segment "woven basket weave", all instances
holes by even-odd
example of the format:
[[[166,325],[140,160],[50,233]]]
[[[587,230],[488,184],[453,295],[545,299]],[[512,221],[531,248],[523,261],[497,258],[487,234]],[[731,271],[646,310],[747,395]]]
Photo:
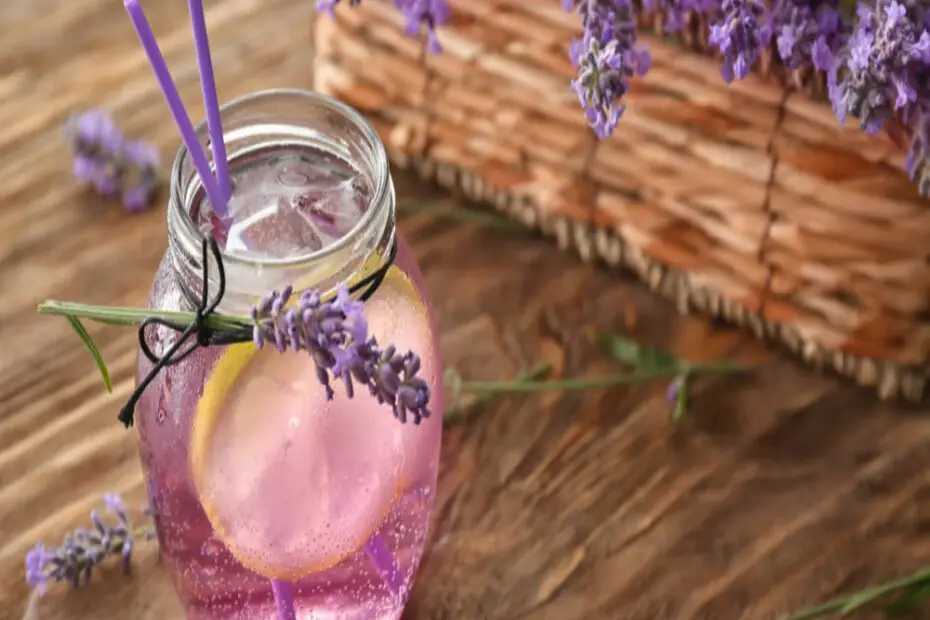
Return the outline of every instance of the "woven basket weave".
[[[400,15],[388,3],[371,1],[315,21],[315,87],[360,109],[375,123],[395,162],[554,236],[562,247],[575,249],[583,259],[629,268],[656,291],[675,300],[682,312],[694,310],[720,317],[782,344],[816,366],[831,368],[879,391],[882,396],[921,400],[928,374],[930,275],[930,212],[903,171],[905,137],[892,133],[868,137],[854,122],[841,127],[822,97],[823,81],[816,75],[787,74],[765,55],[755,75],[728,86],[721,80],[717,61],[702,52],[707,26],[694,19],[684,38],[642,38],[653,54],[649,76],[635,82],[626,100],[628,108],[612,139],[596,141],[568,84],[574,71],[567,59],[567,47],[580,30],[577,16],[562,12],[559,0],[465,0],[453,3],[452,21],[440,32],[443,54],[425,54],[421,41],[405,36]],[[661,19],[643,25],[661,33]]]

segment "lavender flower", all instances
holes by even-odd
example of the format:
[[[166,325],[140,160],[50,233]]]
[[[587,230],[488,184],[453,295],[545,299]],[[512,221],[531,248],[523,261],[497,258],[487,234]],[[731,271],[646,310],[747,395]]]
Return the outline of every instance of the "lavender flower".
[[[766,8],[762,0],[723,0],[721,7],[722,19],[711,26],[709,42],[718,47],[723,56],[721,68],[721,74],[725,82],[729,83],[736,79],[742,79],[747,76],[753,63],[757,60],[763,48],[770,43],[772,33]]]
[[[572,81],[572,87],[585,111],[587,120],[600,139],[611,135],[623,113],[625,106],[616,102],[628,91],[630,77],[637,75],[642,76],[648,71],[651,61],[648,50],[636,45],[636,32],[634,22],[634,9],[629,0],[563,0],[563,8],[576,11],[581,15],[584,32],[582,39],[574,41],[570,49],[570,59],[579,72],[578,78]]]
[[[669,403],[675,403],[678,399],[684,382],[683,377],[679,375],[672,380],[667,386],[666,391],[666,398]]]
[[[394,5],[405,15],[407,33],[411,35],[418,34],[422,24],[427,28],[427,50],[433,53],[439,53],[442,49],[436,34],[436,28],[448,20],[450,11],[446,0],[393,0]],[[334,17],[334,9],[342,0],[317,0],[317,10],[327,12]],[[348,6],[358,6],[362,0],[348,0]]]
[[[859,4],[857,29],[848,42],[848,60],[844,68],[834,66],[828,74],[830,96],[838,119],[843,123],[850,113],[858,118],[863,129],[871,134],[880,131],[886,122],[898,111],[905,120],[909,120],[915,104],[921,96],[925,101],[927,95],[928,63],[930,59],[930,36],[926,29],[926,13],[916,1],[907,4],[891,0],[877,0],[875,7]],[[911,156],[912,166],[924,157]]]
[[[121,195],[125,209],[139,212],[150,204],[157,185],[157,169],[159,165],[159,155],[157,149],[145,142],[127,140],[110,116],[100,110],[95,109],[73,117],[65,124],[65,133],[71,144],[73,153],[73,174],[77,180],[90,183],[98,193],[109,198]]]
[[[442,49],[436,34],[436,27],[443,24],[448,20],[450,13],[446,0],[393,0],[395,6],[404,14],[406,21],[406,31],[411,35],[415,35],[419,32],[421,24],[425,26],[427,31],[427,50],[433,53],[440,53]]]
[[[66,536],[61,548],[45,547],[40,541],[25,557],[26,583],[43,595],[50,581],[68,581],[75,587],[89,582],[96,567],[109,557],[120,557],[124,573],[129,571],[132,549],[137,539],[150,540],[155,537],[154,529],[147,527],[140,529],[133,529],[122,501],[117,494],[107,493],[104,497],[105,506],[117,519],[117,525],[107,526],[98,512],[93,510],[90,516],[93,526],[92,531],[79,528]]]
[[[703,12],[707,2],[702,2],[702,0],[642,0],[642,8],[648,13],[661,13],[665,18],[664,29],[665,33],[669,34],[682,31],[685,27],[691,14],[695,12]]]
[[[281,352],[289,349],[308,352],[314,361],[318,378],[326,390],[327,398],[332,399],[331,377],[342,379],[350,398],[354,396],[354,381],[366,386],[379,403],[391,405],[395,417],[405,424],[409,412],[416,425],[429,416],[430,389],[425,381],[419,376],[420,358],[411,351],[400,355],[392,345],[382,350],[373,336],[369,336],[367,324],[362,314],[363,302],[351,300],[346,287],[340,287],[335,300],[324,302],[317,291],[310,290],[303,292],[292,306],[287,306],[294,292],[290,286],[282,291],[271,293],[252,308],[253,340],[258,347],[269,341]]]
[[[849,31],[849,26],[840,14],[839,0],[777,0],[773,3],[772,20],[779,56],[788,68],[796,69],[810,62],[818,71],[828,71],[837,61],[837,54],[847,39]]]

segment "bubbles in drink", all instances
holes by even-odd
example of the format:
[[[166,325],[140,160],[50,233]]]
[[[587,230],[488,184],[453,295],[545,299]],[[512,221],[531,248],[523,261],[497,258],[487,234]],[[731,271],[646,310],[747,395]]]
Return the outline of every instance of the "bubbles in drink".
[[[228,252],[255,258],[285,258],[308,254],[326,247],[344,236],[351,230],[368,207],[372,191],[366,179],[347,162],[326,151],[300,146],[289,146],[266,150],[232,162],[230,168],[233,190],[225,221],[216,216],[205,198],[194,218],[201,222],[201,228],[212,233]]]

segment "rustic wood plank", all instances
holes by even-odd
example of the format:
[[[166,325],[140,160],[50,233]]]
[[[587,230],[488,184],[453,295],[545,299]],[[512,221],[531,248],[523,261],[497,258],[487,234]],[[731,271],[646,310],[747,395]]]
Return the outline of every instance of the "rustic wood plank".
[[[406,616],[415,620],[546,619],[761,620],[849,589],[900,575],[927,561],[930,517],[930,430],[925,417],[876,403],[870,393],[802,369],[743,335],[676,312],[635,282],[603,272],[533,237],[419,214],[403,218],[402,227],[418,253],[438,309],[445,357],[469,378],[503,378],[545,358],[565,377],[612,370],[590,341],[596,330],[614,330],[694,358],[732,357],[760,366],[751,376],[700,378],[690,416],[680,425],[670,426],[661,384],[588,392],[501,398],[483,406],[446,433],[434,535]],[[37,538],[54,544],[67,529],[86,523],[87,514],[106,490],[122,492],[135,507],[144,502],[134,437],[115,423],[116,409],[131,388],[135,336],[129,331],[90,325],[114,374],[115,394],[105,395],[88,357],[63,321],[34,315],[35,303],[48,296],[102,303],[140,304],[166,243],[163,206],[135,217],[86,193],[70,180],[68,157],[59,140],[59,124],[74,107],[104,105],[130,133],[156,141],[169,157],[179,140],[119,3],[101,0],[0,2],[0,149],[0,291],[0,587],[0,620],[168,619],[180,617],[179,607],[153,547],[141,547],[129,578],[108,567],[85,589],[54,588],[30,610],[21,559]],[[271,86],[308,87],[310,0],[216,0],[207,4],[219,86],[224,99]],[[202,116],[194,56],[183,2],[148,2],[151,20],[194,117]],[[435,197],[431,190],[399,178],[399,194],[413,201]]]

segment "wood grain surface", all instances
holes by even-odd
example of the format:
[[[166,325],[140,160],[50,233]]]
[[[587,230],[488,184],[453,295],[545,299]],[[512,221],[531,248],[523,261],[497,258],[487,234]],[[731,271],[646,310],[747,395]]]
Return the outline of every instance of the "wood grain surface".
[[[544,358],[564,377],[612,371],[590,342],[595,330],[615,331],[699,359],[731,357],[760,366],[751,376],[701,378],[689,417],[676,427],[669,423],[662,385],[502,398],[481,406],[446,432],[434,536],[406,615],[423,620],[521,619],[764,620],[838,593],[903,574],[930,560],[930,424],[924,414],[877,404],[869,393],[804,370],[738,333],[677,313],[634,282],[599,270],[530,235],[421,214],[403,217],[401,225],[419,255],[440,319],[444,356],[468,378],[503,379]],[[105,491],[121,492],[135,508],[144,502],[135,436],[115,422],[116,410],[132,388],[134,331],[90,326],[114,374],[115,394],[106,395],[92,363],[63,320],[35,315],[35,304],[48,297],[114,304],[142,304],[166,241],[164,199],[152,211],[137,216],[98,199],[71,181],[69,155],[60,140],[59,125],[75,108],[102,105],[134,136],[154,140],[170,157],[180,141],[118,0],[7,0],[0,4],[0,515],[0,620],[170,620],[183,618],[155,548],[140,546],[130,577],[106,567],[86,589],[53,588],[40,600],[32,599],[24,582],[23,555],[38,539],[55,545],[66,530],[85,523]],[[218,0],[206,3],[221,99],[275,86],[309,86],[311,0]],[[150,19],[194,118],[202,118],[195,59],[183,0],[148,1]],[[429,198],[432,191],[399,178],[399,194],[409,201]]]

